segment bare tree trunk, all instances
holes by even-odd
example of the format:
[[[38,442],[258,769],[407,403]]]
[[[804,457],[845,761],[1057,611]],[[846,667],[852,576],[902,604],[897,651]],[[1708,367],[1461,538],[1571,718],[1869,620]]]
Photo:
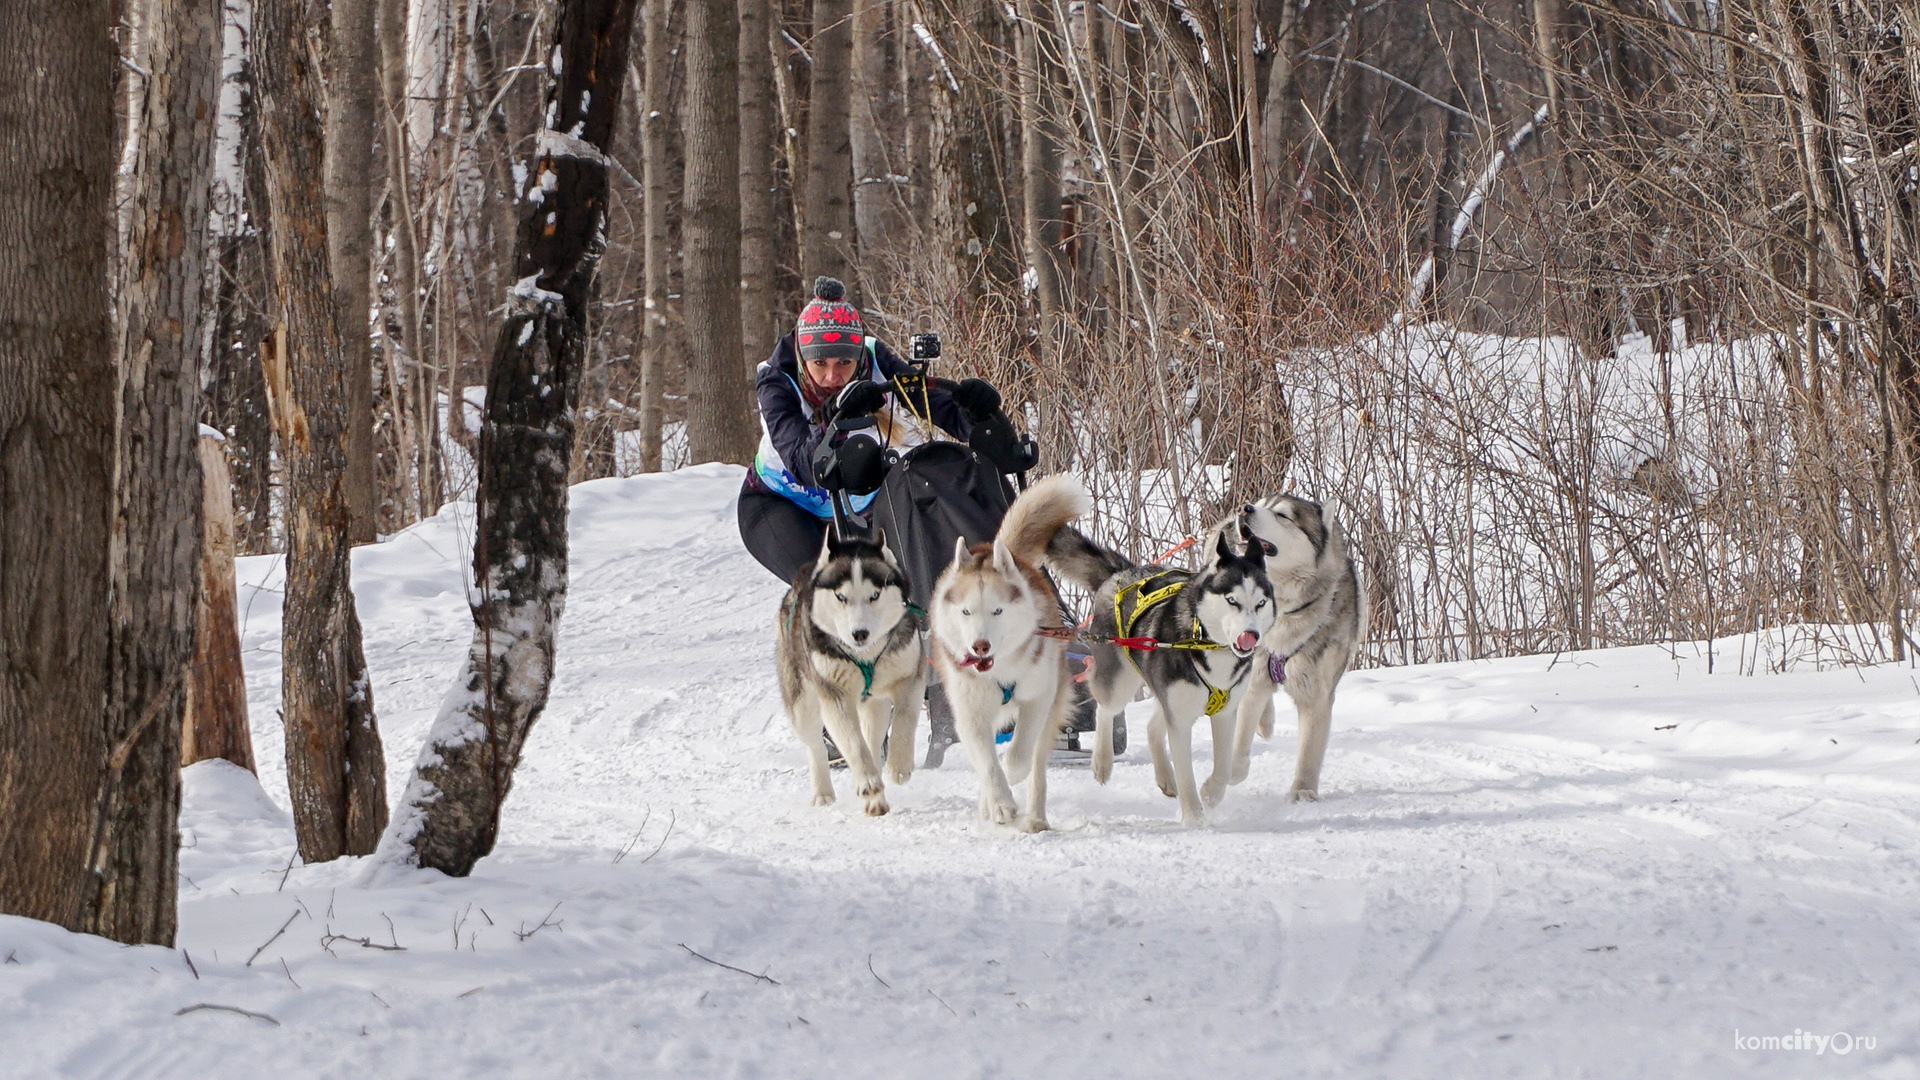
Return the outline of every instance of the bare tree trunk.
[[[818,274],[849,279],[853,236],[850,190],[853,174],[849,110],[853,52],[852,0],[813,0],[812,70],[808,104],[807,152],[800,273],[807,282]]]
[[[1055,106],[1051,55],[1055,54],[1050,6],[1036,0],[1025,0],[1019,27],[1019,79],[1021,91],[1021,123],[1023,139],[1024,236],[1026,260],[1034,275],[1034,288],[1040,312],[1042,342],[1055,341],[1061,301],[1061,275],[1056,255],[1061,233],[1061,197],[1058,179],[1058,145],[1051,127]]]
[[[258,98],[251,88],[254,66],[250,58],[243,61],[235,137],[240,186],[238,204],[218,241],[215,329],[210,362],[207,411],[209,422],[225,434],[234,483],[236,547],[239,554],[261,554],[275,550],[273,511],[273,435],[259,348],[271,330],[270,312],[276,309],[268,257],[270,218],[263,156],[258,135]]]
[[[283,635],[283,702],[288,778],[300,854],[309,863],[373,851],[386,822],[385,770],[350,582],[349,548],[352,517],[346,494],[346,378],[331,274],[325,206],[319,187],[325,153],[320,104],[321,77],[310,35],[325,32],[326,20],[317,0],[262,0],[256,9],[255,40],[270,197],[274,223],[272,255],[282,317],[269,358],[274,413],[285,456],[288,546]]]
[[[686,145],[700,149],[687,155],[683,221],[684,273],[683,306],[688,334],[688,442],[690,463],[722,461],[743,464],[751,460],[756,444],[748,411],[749,387],[740,334],[740,223],[737,115],[738,16],[734,0],[688,0]]]
[[[858,271],[865,303],[874,304],[890,293],[889,260],[895,254],[896,216],[891,164],[885,143],[882,121],[892,89],[886,76],[886,51],[882,37],[888,0],[854,0],[852,57],[854,69],[849,128],[851,150],[853,211],[858,254]]]
[[[198,387],[210,181],[222,32],[220,7],[211,0],[161,0],[151,8],[150,68],[140,148],[132,170],[130,225],[119,307],[119,420],[117,432],[110,673],[106,715],[107,761],[97,810],[84,929],[119,940],[171,944],[176,926],[179,737],[188,670],[196,637],[201,481],[198,459]]]
[[[768,47],[770,8],[768,0],[739,0],[739,40],[740,192],[741,218],[740,241],[740,296],[742,347],[749,369],[770,354],[777,337],[774,316],[773,274],[776,263],[774,205],[773,54]]]
[[[669,49],[671,0],[645,0],[643,137],[644,321],[641,370],[640,471],[653,473],[662,469],[662,434],[665,367],[670,329],[667,311],[669,282],[668,184],[670,171],[668,132],[670,117],[667,89],[673,63]]]
[[[0,204],[0,392],[0,655],[0,874],[0,911],[78,928],[87,924],[89,858],[102,775],[110,750],[102,718],[107,698],[115,383],[112,309],[107,292],[109,252],[115,233],[112,15],[106,0],[0,3],[0,160],[0,175],[22,179]]]
[[[420,516],[427,516],[439,510],[437,416],[425,359],[420,299],[422,278],[417,229],[419,210],[411,177],[414,151],[408,119],[407,0],[380,0],[378,34],[389,196],[389,225],[394,241],[394,292],[397,300],[403,360],[388,359],[395,383],[392,394],[395,410],[410,413],[410,440],[402,443],[405,460],[398,467],[403,483],[412,485]]]
[[[636,0],[563,0],[556,12],[554,57],[559,79],[551,94],[532,187],[541,194],[522,220],[512,307],[496,339],[480,443],[480,477],[476,511],[474,633],[464,676],[443,703],[391,831],[382,842],[383,859],[464,875],[494,847],[500,812],[527,736],[544,707],[554,666],[554,635],[565,603],[568,559],[566,477],[585,350],[585,314],[597,266],[609,190],[607,149],[615,129]]]
[[[201,434],[199,450],[203,483],[202,516],[203,521],[198,597],[197,630],[190,674],[186,681],[186,702],[181,728],[180,764],[184,766],[210,758],[222,758],[255,773],[236,609],[235,532],[226,441],[215,434]]]
[[[330,265],[345,373],[346,491],[353,543],[372,543],[376,538],[379,502],[374,472],[372,370],[369,320],[373,247],[371,221],[373,148],[379,66],[376,26],[377,0],[330,0],[331,44],[326,60],[326,112],[324,178]]]

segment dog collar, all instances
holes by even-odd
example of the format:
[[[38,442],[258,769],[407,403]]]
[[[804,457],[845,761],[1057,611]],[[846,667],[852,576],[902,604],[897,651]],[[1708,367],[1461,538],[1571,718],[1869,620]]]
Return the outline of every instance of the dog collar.
[[[1270,653],[1268,668],[1269,680],[1277,685],[1284,684],[1286,679],[1285,666],[1290,657],[1276,653]]]
[[[875,667],[874,662],[853,659],[853,662],[860,671],[863,677],[863,689],[859,698],[863,701],[869,700]]]

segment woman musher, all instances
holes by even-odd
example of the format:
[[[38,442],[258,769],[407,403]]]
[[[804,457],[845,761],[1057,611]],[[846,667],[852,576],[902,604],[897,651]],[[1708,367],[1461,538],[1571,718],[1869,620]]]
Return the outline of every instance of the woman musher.
[[[742,541],[755,559],[786,583],[817,558],[833,516],[832,495],[816,473],[817,462],[839,470],[844,486],[868,494],[844,496],[853,513],[864,511],[874,500],[887,463],[869,451],[875,443],[858,439],[843,456],[837,454],[845,434],[835,421],[877,414],[875,428],[889,446],[904,450],[922,436],[901,412],[930,422],[963,443],[1000,408],[1000,394],[985,380],[967,379],[945,390],[926,381],[924,394],[907,401],[892,381],[916,370],[875,337],[867,335],[859,311],[844,299],[844,285],[834,278],[820,277],[792,332],[780,340],[770,358],[758,365],[755,388],[764,435],[738,500],[738,518]],[[937,766],[954,737],[950,713],[937,687],[930,688],[928,767]],[[889,409],[890,397],[906,406],[905,410]]]

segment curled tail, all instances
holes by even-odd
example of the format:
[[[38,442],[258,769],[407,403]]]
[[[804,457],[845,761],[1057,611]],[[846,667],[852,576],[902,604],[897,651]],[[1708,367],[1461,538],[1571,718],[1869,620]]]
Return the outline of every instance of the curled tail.
[[[1067,524],[1091,509],[1091,498],[1077,478],[1067,474],[1058,474],[1039,481],[1020,494],[1007,512],[997,532],[996,539],[1005,545],[1015,557],[1031,566],[1040,566],[1047,556],[1050,543]]]
[[[1072,581],[1089,589],[1096,589],[1110,577],[1135,565],[1121,555],[1102,546],[1072,527],[1062,527],[1055,532],[1048,544],[1045,556],[1046,563]]]

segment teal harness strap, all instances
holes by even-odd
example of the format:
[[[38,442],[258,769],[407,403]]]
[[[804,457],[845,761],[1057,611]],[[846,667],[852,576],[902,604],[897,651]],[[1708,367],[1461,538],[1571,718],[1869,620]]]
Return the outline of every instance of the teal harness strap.
[[[1017,684],[1010,685],[1000,684],[1003,696],[1002,701],[1003,705],[1010,703],[1017,687]]]
[[[874,672],[874,663],[855,659],[851,661],[857,666],[863,677],[864,684],[860,699],[863,701],[869,699]]]

